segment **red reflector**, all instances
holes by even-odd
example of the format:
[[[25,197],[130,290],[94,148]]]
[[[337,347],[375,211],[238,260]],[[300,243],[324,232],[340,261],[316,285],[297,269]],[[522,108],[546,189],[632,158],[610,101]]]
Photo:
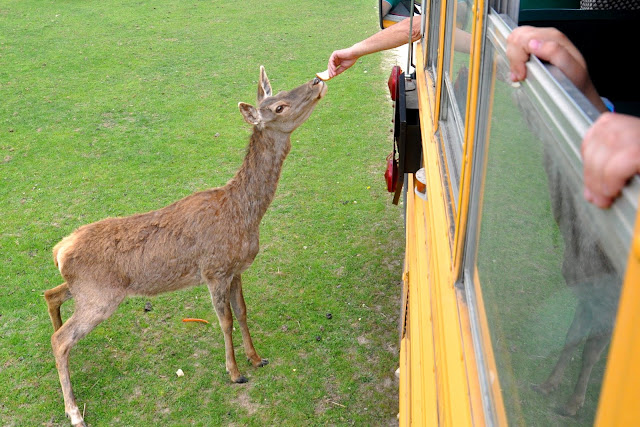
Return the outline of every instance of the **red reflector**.
[[[398,167],[397,162],[394,156],[396,153],[392,153],[387,156],[387,168],[384,175],[386,181],[387,187],[387,192],[395,192],[398,179]]]
[[[392,68],[391,74],[388,80],[388,85],[391,97],[394,102],[396,99],[396,93],[398,84],[398,80],[402,72],[401,68],[397,65]]]

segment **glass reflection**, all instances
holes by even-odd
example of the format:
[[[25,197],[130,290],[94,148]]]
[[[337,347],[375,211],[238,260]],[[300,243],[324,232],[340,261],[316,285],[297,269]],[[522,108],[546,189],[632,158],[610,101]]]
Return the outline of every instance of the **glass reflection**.
[[[469,56],[471,40],[472,10],[472,5],[471,1],[461,0],[455,3],[454,10],[455,14],[454,23],[455,27],[453,33],[453,47],[454,51],[452,65],[452,78],[456,102],[460,115],[464,121],[466,110],[466,105],[467,89],[469,70]]]
[[[580,183],[568,178],[564,157],[522,93],[507,83],[508,68],[504,62],[497,61],[497,78],[493,87],[491,120],[477,257],[477,269],[504,402],[510,424],[523,425],[585,425],[593,423],[606,361],[606,350],[612,331],[618,302],[622,274],[614,269],[588,219]]]

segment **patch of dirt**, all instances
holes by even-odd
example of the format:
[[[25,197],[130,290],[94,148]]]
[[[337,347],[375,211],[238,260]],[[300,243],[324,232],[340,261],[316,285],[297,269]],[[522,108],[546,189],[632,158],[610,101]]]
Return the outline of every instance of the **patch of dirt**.
[[[376,383],[375,388],[377,392],[382,393],[380,394],[385,393],[394,392],[398,385],[398,381],[391,377],[385,377],[381,381]]]
[[[247,389],[241,391],[238,395],[232,402],[235,405],[246,410],[248,415],[250,416],[256,413],[260,409],[260,405],[252,400],[249,394]]]
[[[361,345],[366,345],[370,343],[370,340],[368,339],[364,336],[360,336],[358,337],[357,338],[357,342]]]
[[[316,415],[322,415],[328,410],[334,407],[345,407],[340,403],[341,397],[335,392],[338,388],[334,377],[331,376],[326,379],[324,387],[325,391],[325,395],[320,399],[316,401],[314,411]]]
[[[127,402],[132,402],[139,398],[141,395],[142,397],[142,387],[140,386],[136,386],[133,391],[129,396],[127,400],[129,401]]]

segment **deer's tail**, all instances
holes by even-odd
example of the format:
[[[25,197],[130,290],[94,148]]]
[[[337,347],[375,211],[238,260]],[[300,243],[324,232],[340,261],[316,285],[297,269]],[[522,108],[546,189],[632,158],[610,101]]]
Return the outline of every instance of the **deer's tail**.
[[[49,290],[45,291],[44,295],[48,308],[49,315],[55,332],[62,326],[62,321],[60,311],[60,306],[66,301],[72,298],[72,295],[66,282],[58,286]]]

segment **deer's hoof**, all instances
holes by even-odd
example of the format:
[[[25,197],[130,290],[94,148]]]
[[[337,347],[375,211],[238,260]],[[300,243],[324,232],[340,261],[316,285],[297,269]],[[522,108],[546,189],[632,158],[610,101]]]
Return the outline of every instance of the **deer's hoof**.
[[[544,384],[537,385],[533,385],[531,386],[533,390],[544,395],[548,395],[553,392],[556,388],[556,386],[555,385],[551,385],[547,383],[542,383]]]
[[[266,359],[259,359],[259,361],[255,362],[255,361],[249,358],[246,360],[255,367],[261,367],[265,366],[269,364],[269,361]]]
[[[245,376],[241,375],[240,377],[232,381],[235,383],[240,384],[248,382],[248,380]]]
[[[70,420],[72,427],[87,427],[87,425],[84,420],[80,414],[79,410],[77,408],[73,411],[71,411],[71,415],[69,412],[65,411],[65,414]]]
[[[568,405],[564,405],[559,407],[555,408],[555,412],[559,415],[565,417],[576,417],[578,408],[573,408],[566,406]]]
[[[563,405],[557,408],[556,407],[556,412],[560,415],[567,417],[575,417],[580,409],[584,403],[584,399],[572,398]]]

